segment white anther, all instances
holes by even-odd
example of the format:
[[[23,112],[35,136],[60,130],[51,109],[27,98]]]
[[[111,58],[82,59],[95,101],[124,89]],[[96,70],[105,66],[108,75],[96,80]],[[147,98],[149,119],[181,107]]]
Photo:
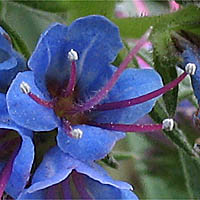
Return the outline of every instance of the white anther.
[[[29,84],[23,81],[22,83],[21,81],[20,87],[21,91],[26,94],[30,93],[31,89],[29,85],[27,85]]]
[[[185,70],[188,74],[193,75],[195,74],[196,70],[196,65],[193,63],[189,63],[185,66]]]
[[[71,49],[68,53],[68,58],[70,61],[74,61],[78,60],[78,54],[75,50]]]
[[[195,143],[193,147],[193,148],[196,152],[200,153],[200,144]]]
[[[82,138],[83,132],[82,130],[78,129],[72,129],[74,130],[70,131],[71,136],[74,138],[78,139]]]
[[[172,119],[164,119],[162,123],[162,129],[163,129],[167,131],[172,131],[174,126],[174,120]]]
[[[197,138],[194,144],[193,148],[196,152],[200,153],[200,138]]]

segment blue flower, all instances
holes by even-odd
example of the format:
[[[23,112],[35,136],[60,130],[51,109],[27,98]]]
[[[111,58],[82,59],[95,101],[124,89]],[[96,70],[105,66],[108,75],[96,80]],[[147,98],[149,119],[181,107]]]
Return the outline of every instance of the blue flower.
[[[126,106],[122,108],[115,107],[104,111],[99,105],[103,107],[112,102],[127,100],[141,96],[162,87],[162,83],[161,78],[155,70],[128,69],[124,70],[127,65],[143,44],[147,39],[149,32],[143,37],[127,59],[117,68],[111,64],[115,59],[122,46],[118,28],[106,18],[102,16],[88,16],[76,20],[69,26],[57,23],[50,26],[41,36],[35,50],[28,62],[29,67],[31,71],[19,73],[12,83],[7,94],[8,111],[13,121],[25,128],[35,131],[48,131],[58,128],[57,145],[64,152],[69,154],[74,158],[83,161],[90,161],[99,160],[109,153],[116,141],[124,137],[128,129],[123,129],[124,125],[132,124],[151,110],[157,98],[152,97],[145,102],[138,105],[132,106],[128,101]],[[113,128],[116,123],[121,127],[119,131]],[[110,127],[101,127],[105,125]]]
[[[6,32],[0,27],[0,45],[1,43],[0,50],[0,92],[1,92],[5,93],[7,90],[12,80],[16,75],[19,71],[24,71],[26,68],[24,60],[21,55],[18,54],[13,48],[11,42],[11,40]]]
[[[34,147],[32,141],[32,132],[17,125],[11,120],[7,110],[5,94],[0,93],[0,151],[0,197],[2,197],[4,191],[11,196],[15,198],[22,192],[30,176],[30,170],[31,170],[34,157]]]
[[[70,199],[74,198],[79,199],[138,199],[134,193],[129,190],[133,188],[130,185],[124,182],[114,180],[107,174],[105,170],[95,163],[92,162],[88,163],[84,163],[80,161],[73,158],[67,154],[63,153],[58,147],[54,147],[48,151],[39,167],[37,169],[32,179],[32,182],[30,187],[26,189],[19,195],[18,199]],[[77,191],[78,195],[74,196],[74,193],[71,191]],[[71,185],[74,184],[74,186]]]
[[[32,141],[32,132],[16,124],[10,117],[8,113],[6,102],[6,96],[5,94],[11,82],[18,72],[26,70],[24,58],[14,50],[11,43],[11,40],[6,32],[0,27],[0,85],[0,199],[4,193],[4,191],[15,199],[22,192],[30,176],[30,171],[32,166],[34,155],[34,147]]]

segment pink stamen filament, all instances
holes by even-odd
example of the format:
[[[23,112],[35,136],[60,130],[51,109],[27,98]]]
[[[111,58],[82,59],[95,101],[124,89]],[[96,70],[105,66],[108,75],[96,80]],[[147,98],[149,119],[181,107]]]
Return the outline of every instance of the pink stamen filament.
[[[116,131],[129,132],[151,132],[155,131],[162,130],[163,125],[161,124],[142,124],[144,125],[140,124],[120,124],[104,123],[96,123],[92,122],[88,124],[91,125],[92,125],[107,129]]]
[[[103,88],[93,97],[87,102],[82,105],[79,105],[75,106],[73,110],[76,112],[81,112],[89,110],[99,103],[107,94],[113,87],[119,78],[122,73],[133,58],[138,52],[140,49],[146,42],[152,29],[152,28],[146,32],[140,40],[138,40],[135,46],[131,51],[129,54],[120,65],[118,69],[116,71],[112,76],[111,78]]]
[[[103,111],[108,110],[112,110],[117,109],[124,108],[135,105],[146,102],[147,101],[159,96],[169,91],[178,85],[187,75],[187,73],[185,72],[182,74],[176,79],[169,83],[163,87],[154,91],[138,97],[132,99],[124,100],[116,102],[107,103],[99,105],[96,105],[94,108],[94,110]]]
[[[40,98],[31,92],[30,93],[29,91],[28,96],[37,103],[47,108],[53,108],[54,106],[54,102],[52,101],[47,101]]]
[[[67,87],[63,92],[63,96],[66,97],[70,96],[74,90],[76,83],[76,63],[77,62],[73,61],[71,63],[71,70],[70,77]]]
[[[71,132],[73,130],[69,121],[64,118],[62,118],[62,122],[63,126],[65,132],[68,136],[73,138],[73,134],[72,136]]]

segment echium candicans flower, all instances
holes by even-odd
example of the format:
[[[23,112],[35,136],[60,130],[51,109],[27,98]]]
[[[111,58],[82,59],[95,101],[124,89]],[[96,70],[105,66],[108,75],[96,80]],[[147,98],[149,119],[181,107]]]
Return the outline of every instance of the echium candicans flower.
[[[40,193],[42,189],[46,190],[50,187],[49,193],[55,183],[61,184],[61,181],[67,181],[68,175],[74,170],[79,173],[78,177],[84,176],[89,181],[93,182],[97,181],[97,188],[106,188],[111,187],[110,191],[114,190],[120,193],[122,198],[125,193],[129,195],[130,186],[126,187],[112,184],[113,179],[107,182],[105,177],[95,178],[105,172],[97,168],[94,172],[91,166],[95,167],[94,161],[102,158],[109,153],[115,142],[125,136],[124,132],[145,131],[151,131],[166,128],[172,129],[173,121],[165,119],[163,124],[147,125],[132,124],[151,110],[155,102],[157,97],[176,86],[187,74],[186,71],[178,78],[164,87],[162,87],[162,82],[160,77],[156,71],[152,69],[148,70],[136,69],[125,69],[133,57],[147,40],[151,29],[147,31],[117,69],[111,64],[114,60],[122,45],[118,29],[116,26],[103,16],[89,16],[75,20],[69,27],[62,24],[56,23],[52,25],[42,34],[35,50],[28,63],[30,71],[19,73],[13,81],[7,93],[7,102],[9,114],[12,120],[19,125],[30,130],[38,132],[43,131],[48,131],[58,128],[57,145],[45,155],[41,165],[37,168],[32,180],[30,187],[21,194],[21,197],[34,198]],[[61,173],[56,173],[55,167],[61,165],[64,159],[68,160],[66,166],[71,165]],[[47,170],[47,163],[55,164]],[[90,186],[84,187],[89,190]],[[51,177],[45,178],[47,174]],[[60,155],[63,159],[59,160]],[[98,194],[92,194],[93,197]],[[28,193],[33,193],[28,196]],[[86,172],[84,168],[88,169]]]
[[[26,189],[19,195],[18,199],[84,199],[138,199],[136,195],[129,190],[133,188],[129,184],[120,181],[116,181],[111,178],[102,167],[93,162],[83,162],[72,157],[70,155],[63,152],[57,147],[54,147],[46,153],[42,162],[35,172],[32,181],[31,185]]]
[[[116,141],[124,136],[123,132],[138,131],[149,131],[162,128],[163,124],[153,125],[134,125],[133,123],[151,110],[158,96],[177,85],[187,74],[186,72],[179,78],[163,88],[161,78],[155,70],[125,69],[130,61],[147,39],[150,31],[143,36],[118,68],[110,64],[115,58],[122,46],[118,28],[103,16],[88,16],[77,20],[68,27],[62,24],[56,23],[52,25],[42,34],[35,50],[28,63],[29,67],[31,71],[19,73],[11,85],[7,95],[7,101],[9,113],[11,117],[17,124],[34,131],[48,131],[58,127],[57,143],[61,150],[80,160],[97,160],[102,158],[109,152]]]
[[[7,33],[0,27],[0,91],[0,197],[1,199],[5,192],[15,199],[22,192],[30,176],[30,171],[32,166],[34,155],[34,148],[31,137],[32,137],[32,132],[16,124],[10,117],[8,113],[6,102],[6,95],[4,94],[8,88],[10,83],[17,73],[25,70],[25,62],[22,56],[17,53],[12,47],[11,41]]]

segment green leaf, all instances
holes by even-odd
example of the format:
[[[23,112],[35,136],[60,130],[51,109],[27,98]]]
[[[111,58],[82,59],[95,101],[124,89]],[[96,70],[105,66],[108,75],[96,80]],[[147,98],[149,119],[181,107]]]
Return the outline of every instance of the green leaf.
[[[179,151],[180,159],[182,164],[183,170],[185,177],[185,182],[188,192],[190,196],[190,199],[200,199],[200,186],[199,182],[200,178],[200,160],[195,160],[190,157],[182,151],[181,150]]]
[[[115,8],[116,0],[111,1],[109,0],[96,1],[92,0],[87,1],[83,0],[79,1],[80,0],[72,0],[74,1],[70,1],[69,10],[68,21],[71,22],[77,18],[89,15],[103,15],[109,18],[113,17]]]
[[[17,3],[27,5],[25,6],[31,7],[35,9],[37,9],[50,12],[64,12],[68,10],[70,5],[70,1],[63,0],[55,1],[48,1],[44,0],[36,1],[32,1],[16,0],[12,0]]]
[[[166,138],[161,142],[148,136],[143,133],[134,134],[133,132],[128,135],[127,142],[131,153],[133,152],[136,156],[140,158],[134,164],[136,168],[138,177],[137,177],[141,182],[137,181],[135,186],[138,193],[139,191],[139,197],[142,199],[178,199],[189,198],[185,189],[184,179],[181,169],[181,163],[179,162],[177,150],[168,142],[166,142]],[[159,134],[157,133],[151,133],[154,134]],[[157,137],[160,138],[160,136]]]
[[[93,14],[100,14],[106,16],[111,16],[113,13],[115,6],[115,0],[112,1],[108,0],[96,1],[90,0],[84,1],[86,0],[72,0],[68,1],[64,0],[54,1],[48,1],[44,0],[36,1],[13,0],[15,2],[26,5],[27,6],[36,9],[50,12],[61,13],[70,12],[70,14],[71,20],[79,17],[88,15]]]
[[[184,6],[189,4],[193,4],[199,6],[200,6],[200,4],[199,0],[175,0],[176,2]]]
[[[12,30],[18,34],[21,39],[23,38],[23,40],[26,45],[28,49],[28,51],[32,52],[35,47],[35,46],[40,35],[50,24],[57,21],[58,22],[64,22],[64,20],[60,17],[55,14],[36,10],[26,6],[12,2],[2,1],[3,6],[1,15],[1,19],[10,27],[12,27]]]
[[[153,26],[155,31],[157,30],[157,31],[161,32],[167,30],[179,30],[177,29],[191,30],[191,28],[195,28],[199,24],[200,16],[200,9],[197,7],[193,6],[189,6],[185,8],[173,13],[161,15],[160,16],[144,17],[127,18],[121,19],[113,19],[114,23],[115,23],[119,26],[121,35],[124,37],[129,38],[138,38],[151,26]]]

